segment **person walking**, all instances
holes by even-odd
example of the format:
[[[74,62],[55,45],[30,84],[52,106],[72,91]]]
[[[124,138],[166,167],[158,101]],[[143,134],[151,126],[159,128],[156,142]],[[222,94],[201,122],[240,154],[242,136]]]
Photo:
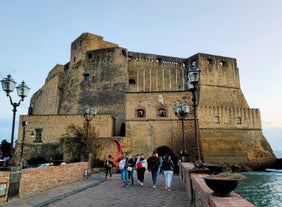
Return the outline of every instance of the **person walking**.
[[[112,173],[113,163],[114,165],[113,160],[111,155],[108,155],[108,157],[106,161],[106,169],[105,178],[106,180],[109,173],[110,179],[111,181],[112,177]]]
[[[147,162],[145,158],[144,154],[141,154],[139,159],[137,160],[136,164],[137,172],[138,182],[142,187],[143,185],[144,179],[144,175],[147,168]]]
[[[134,163],[133,159],[132,159],[130,154],[129,153],[126,155],[124,167],[125,171],[125,182],[124,187],[128,187],[128,182],[131,178],[132,185],[134,184],[133,175],[134,167]]]
[[[152,176],[153,188],[156,188],[157,177],[158,173],[159,165],[160,165],[159,158],[157,156],[156,152],[154,151],[152,155],[152,156],[147,159],[148,168],[147,168],[150,173],[151,171]]]
[[[125,160],[123,156],[122,156],[119,162],[119,168],[121,175],[121,179],[125,184],[125,167],[124,169],[125,164]]]
[[[169,191],[171,191],[171,186],[173,173],[174,165],[171,159],[171,158],[167,153],[164,157],[164,159],[162,165],[162,169],[164,173],[165,179],[165,189]]]

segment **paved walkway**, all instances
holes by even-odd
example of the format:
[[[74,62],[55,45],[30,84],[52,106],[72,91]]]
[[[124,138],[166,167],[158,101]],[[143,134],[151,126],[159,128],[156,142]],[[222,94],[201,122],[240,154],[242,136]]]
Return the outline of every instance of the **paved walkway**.
[[[152,188],[151,173],[145,173],[144,187],[135,182],[133,186],[130,184],[128,188],[124,188],[119,174],[114,174],[112,180],[104,180],[104,174],[93,174],[90,178],[67,185],[66,185],[52,189],[28,198],[18,199],[12,200],[2,206],[9,207],[38,207],[42,206],[55,207],[85,207],[83,206],[92,207],[126,206],[143,207],[168,207],[175,206],[180,207],[185,207],[189,206],[185,186],[179,176],[173,176],[172,189],[169,193],[164,187],[164,176],[158,176],[157,189]],[[136,179],[136,172],[135,177]]]

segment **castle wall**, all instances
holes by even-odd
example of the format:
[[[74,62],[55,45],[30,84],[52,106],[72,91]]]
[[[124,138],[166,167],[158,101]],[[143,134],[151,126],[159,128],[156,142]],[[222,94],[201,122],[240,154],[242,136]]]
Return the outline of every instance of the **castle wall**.
[[[184,64],[185,59],[174,57],[163,56],[150,54],[139,53],[133,52],[128,52],[128,63],[129,87],[129,91],[136,92],[166,91],[182,91],[186,88],[187,72]]]
[[[118,45],[110,42],[104,41],[102,36],[95,35],[90,33],[83,33],[75,40],[71,43],[71,47],[70,62],[71,66],[82,60],[86,59],[85,53],[88,51],[106,48],[109,48],[118,47]]]
[[[34,94],[31,99],[30,104],[30,114],[57,114],[60,102],[61,95],[60,86],[64,77],[64,66],[62,65],[56,65],[50,72],[43,87]]]
[[[81,117],[83,105],[96,106],[99,115],[111,115],[114,120],[104,123],[103,129],[108,128],[104,137],[115,136],[120,136],[124,146],[124,150],[134,153],[142,152],[148,155],[157,147],[164,145],[172,148],[176,154],[185,147],[190,154],[193,161],[195,154],[194,121],[192,103],[192,95],[187,86],[187,72],[192,65],[196,65],[201,71],[197,94],[199,134],[204,160],[223,163],[244,162],[268,162],[275,159],[271,149],[262,133],[260,114],[259,110],[250,108],[240,86],[239,71],[235,58],[225,57],[199,53],[188,58],[183,58],[133,52],[128,52],[126,48],[121,48],[115,43],[104,41],[103,37],[83,32],[72,44],[70,62],[63,66],[57,67],[64,73],[55,73],[55,69],[49,73],[44,86],[33,96],[30,104],[34,115],[45,114],[57,114],[61,117],[73,114]],[[181,102],[190,105],[190,111],[185,122],[185,145],[183,147],[181,121],[173,114],[172,106]],[[66,127],[60,123],[60,119],[51,119],[59,125],[55,136],[53,131],[56,124],[50,124],[47,119],[38,117],[34,123],[35,128],[42,124],[49,125],[47,142],[56,143],[56,137]],[[145,112],[144,116],[140,117],[138,112]],[[79,117],[78,122],[83,123]],[[165,110],[165,116],[161,115]],[[258,160],[256,156],[262,157]]]
[[[193,126],[192,113],[188,114],[187,118],[184,122],[184,145],[183,147],[182,130],[182,124],[173,112],[172,108],[174,104],[179,104],[180,102],[189,104],[191,102],[186,99],[187,92],[152,92],[150,93],[127,93],[126,96],[127,101],[126,104],[126,113],[127,117],[126,122],[126,136],[132,138],[132,150],[133,154],[142,152],[148,155],[159,146],[168,146],[179,156],[180,151],[184,149],[190,152],[195,152],[195,144]],[[146,112],[144,117],[138,117],[137,113],[138,109],[142,109]],[[166,116],[161,117],[159,113],[159,109],[164,109],[166,112]]]
[[[261,121],[259,109],[243,108],[238,107],[216,106],[199,106],[198,109],[198,115],[199,123],[200,127],[205,128],[219,128],[224,129],[229,128],[234,129],[232,128],[245,129],[252,129],[261,130]]]
[[[230,163],[235,164],[245,164],[252,167],[256,168],[262,165],[270,165],[274,164],[275,158],[273,154],[269,144],[263,136],[261,130],[249,129],[225,129],[211,128],[209,129],[200,129],[202,150],[205,162],[209,163],[228,164]]]
[[[36,115],[30,116],[24,115],[20,115],[20,124],[23,121],[27,121],[26,136],[29,136],[31,132],[35,133],[35,129],[42,129],[41,140],[39,144],[42,143],[46,144],[47,143],[59,143],[60,139],[65,135],[67,131],[67,127],[73,124],[79,127],[83,127],[85,120],[82,115]],[[96,115],[89,124],[94,127],[95,127],[97,135],[101,137],[106,137],[113,136],[114,121],[111,115]],[[27,143],[36,143],[36,136],[33,140],[28,137],[25,141]],[[19,127],[19,133],[21,136],[23,130],[22,124]],[[21,142],[21,138],[17,141]]]

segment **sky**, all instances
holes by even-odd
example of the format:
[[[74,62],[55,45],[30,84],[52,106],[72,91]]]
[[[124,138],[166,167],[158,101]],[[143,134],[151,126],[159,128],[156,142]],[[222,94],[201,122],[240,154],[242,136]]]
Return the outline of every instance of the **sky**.
[[[15,140],[17,139],[19,115],[27,114],[30,99],[33,94],[42,87],[49,72],[56,64],[66,64],[70,58],[70,44],[82,33],[87,32],[103,36],[105,41],[116,43],[130,51],[180,57],[187,58],[197,53],[205,53],[235,58],[239,69],[241,88],[250,107],[260,109],[263,133],[273,150],[282,150],[282,103],[282,21],[282,0],[196,0],[144,0],[140,1],[134,0],[78,0],[0,0],[0,80],[11,74],[13,79],[19,84],[23,80],[31,89],[29,95],[20,105],[17,109]],[[12,123],[12,107],[5,92],[0,90],[0,141],[5,139],[10,142]],[[15,91],[11,94],[14,102],[18,102],[19,98]]]

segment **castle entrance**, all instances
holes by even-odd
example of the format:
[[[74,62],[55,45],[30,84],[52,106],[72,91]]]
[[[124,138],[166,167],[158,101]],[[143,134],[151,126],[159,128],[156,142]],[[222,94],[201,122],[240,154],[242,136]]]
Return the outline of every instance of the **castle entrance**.
[[[178,163],[179,159],[170,147],[163,145],[164,146],[160,146],[155,149],[155,150],[157,153],[159,157],[161,157],[165,155],[166,154],[170,155],[172,160],[174,164],[174,174],[178,174],[179,172],[179,168]]]

